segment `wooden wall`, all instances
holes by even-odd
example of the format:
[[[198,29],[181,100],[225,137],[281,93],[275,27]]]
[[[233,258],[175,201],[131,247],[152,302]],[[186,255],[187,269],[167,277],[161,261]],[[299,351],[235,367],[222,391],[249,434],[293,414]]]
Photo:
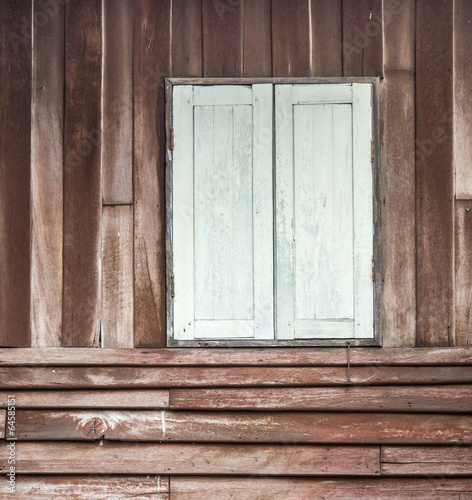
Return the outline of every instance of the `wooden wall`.
[[[469,48],[472,37],[472,11],[469,0],[233,0],[33,0],[0,0],[0,71],[2,86],[0,101],[0,337],[1,346],[67,347],[157,347],[165,345],[165,146],[164,77],[236,77],[381,76],[381,145],[379,170],[382,254],[381,270],[382,288],[381,329],[385,346],[468,346],[472,280],[472,197],[470,112],[472,103],[468,86],[472,72]]]

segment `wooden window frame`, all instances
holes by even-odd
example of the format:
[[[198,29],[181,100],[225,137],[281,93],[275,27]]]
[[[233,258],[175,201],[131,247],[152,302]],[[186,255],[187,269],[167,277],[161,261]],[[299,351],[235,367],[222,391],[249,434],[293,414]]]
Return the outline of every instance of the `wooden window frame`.
[[[380,77],[375,77],[337,78],[171,78],[165,79],[166,111],[166,187],[165,191],[166,201],[166,317],[167,347],[181,347],[185,348],[200,347],[346,347],[347,343],[352,346],[382,347],[380,327],[381,291],[380,268],[381,249],[379,180],[380,164],[379,101]],[[172,240],[172,149],[173,145],[172,128],[172,98],[174,85],[251,85],[260,83],[279,84],[333,84],[360,83],[371,84],[373,88],[373,149],[372,153],[373,165],[373,268],[374,318],[373,316],[374,332],[373,338],[363,339],[316,339],[270,340],[225,339],[219,340],[175,340],[173,334],[173,263]]]

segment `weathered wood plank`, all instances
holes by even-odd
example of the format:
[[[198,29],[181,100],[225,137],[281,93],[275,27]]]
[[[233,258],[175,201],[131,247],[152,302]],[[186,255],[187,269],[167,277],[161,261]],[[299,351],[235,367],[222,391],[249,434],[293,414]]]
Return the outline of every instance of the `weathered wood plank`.
[[[310,43],[311,37],[309,32],[310,28],[309,3],[307,0],[295,0],[288,2],[284,0],[272,0],[272,69],[274,77],[290,77],[294,76],[303,77],[312,76],[313,72],[312,67],[313,62],[311,55],[313,51],[313,47]]]
[[[31,477],[23,476],[16,483],[16,490],[14,495],[25,500],[36,500],[40,498],[65,498],[73,500],[97,500],[118,498],[138,500],[169,500],[169,478],[165,476],[94,476],[41,476]]]
[[[133,204],[133,184],[132,180],[133,162],[133,115],[132,64],[133,0],[103,0],[103,46],[104,56],[103,79],[103,119],[102,174],[103,178],[102,195],[103,204]]]
[[[79,409],[83,408],[118,409],[163,409],[169,407],[169,391],[165,390],[156,390],[136,389],[129,391],[119,390],[67,391],[66,393],[58,391],[16,391],[12,394],[9,392],[0,392],[0,407],[6,407],[8,404],[8,396],[15,395],[15,408],[36,408],[40,409],[49,408],[64,408]]]
[[[0,294],[0,346],[28,347],[31,341],[30,322],[30,254],[31,238],[30,219],[31,203],[30,199],[31,175],[31,58],[32,54],[31,27],[28,20],[32,19],[32,1],[22,0],[15,2],[4,0],[0,3],[2,15],[0,21],[0,74],[2,80],[0,106]]]
[[[215,2],[212,0],[202,0],[202,17],[203,73],[203,77],[228,77],[243,76],[243,68],[241,34],[241,18],[242,2],[238,1],[227,1]]]
[[[472,475],[472,447],[461,447],[457,446],[441,447],[392,447],[386,446],[381,448],[381,454],[382,474],[387,475],[402,475],[406,476],[419,475],[436,475],[449,476]]]
[[[455,327],[453,341],[453,345],[460,346],[471,346],[470,339],[472,295],[472,259],[471,255],[472,241],[472,201],[461,201],[457,200],[455,203],[455,226],[454,230],[455,250],[454,262],[455,270],[454,295],[455,311]]]
[[[444,386],[404,386],[328,388],[301,388],[225,389],[171,389],[170,394],[170,408],[180,410],[250,410],[333,411],[422,412],[472,412],[472,386],[466,385]]]
[[[382,0],[343,0],[343,76],[383,76],[383,35]]]
[[[64,411],[18,410],[16,414],[16,426],[15,437],[20,441],[32,441],[71,440],[78,441],[104,439],[114,441],[152,442],[163,441],[190,442],[287,443],[332,444],[414,444],[419,445],[472,444],[472,417],[468,415],[383,414],[375,413],[244,412],[126,411],[99,411],[95,409],[87,411],[68,410]]]
[[[102,237],[102,344],[105,348],[133,348],[133,342],[133,210],[133,206],[112,206],[103,208]]]
[[[415,88],[414,75],[406,72],[386,72],[382,90],[382,109],[379,115],[383,116],[381,131],[382,153],[382,167],[380,171],[380,195],[382,236],[381,283],[381,328],[383,345],[389,347],[413,347],[416,343],[416,251],[415,218]],[[397,272],[400,267],[402,272]]]
[[[202,494],[213,500],[227,500],[234,498],[241,500],[289,500],[312,499],[349,500],[404,500],[412,498],[439,500],[446,498],[456,500],[462,500],[461,492],[472,492],[472,479],[445,479],[441,478],[417,479],[394,479],[388,478],[362,479],[358,478],[346,479],[276,478],[263,478],[245,477],[239,478],[207,477],[203,478],[182,476],[170,478],[172,500],[201,500]]]
[[[170,0],[155,2],[151,0],[137,0],[134,4],[133,76],[134,90],[134,192],[135,206],[134,263],[135,294],[134,309],[135,324],[134,329],[134,344],[138,347],[157,347],[165,345],[166,328],[165,313],[165,118],[164,77],[168,76],[170,69]]]
[[[76,348],[72,350],[58,348],[38,349],[0,349],[0,366],[89,365],[112,366],[239,366],[347,366],[347,349],[333,348],[295,348],[209,349],[108,349],[93,350]],[[472,365],[472,348],[351,348],[350,361],[351,366],[410,365],[447,366]]]
[[[271,21],[271,4],[270,0],[260,0],[256,2],[249,0],[242,0],[242,55],[243,73],[244,77],[270,77],[272,73]]]
[[[64,259],[63,322],[62,346],[97,346],[99,342],[100,324],[100,233],[101,207],[101,91],[102,55],[101,0],[80,0],[66,4],[65,64],[65,111],[64,142],[65,146],[64,191]]]
[[[417,0],[416,87],[416,141],[417,241],[417,346],[446,346],[450,344],[454,327],[453,280],[454,244],[453,225],[454,221],[453,198],[454,193],[453,178],[453,131],[452,127],[453,65],[453,4],[452,0]]]
[[[35,33],[33,57],[32,114],[32,231],[31,270],[32,274],[31,309],[31,323],[32,347],[55,347],[61,345],[62,327],[63,257],[63,167],[64,59],[64,6],[57,4],[55,10],[50,10],[47,24],[36,27]],[[35,12],[44,12],[41,7],[42,2],[35,0],[34,5]]]
[[[208,445],[174,444],[117,443],[101,441],[93,443],[38,442],[18,442],[16,446],[17,459],[16,470],[18,474],[41,474],[53,472],[57,474],[182,474],[203,475],[215,474],[226,475],[321,475],[325,476],[338,475],[364,475],[373,476],[379,474],[379,446],[354,447],[335,446],[331,447],[314,446],[252,445]],[[4,472],[7,466],[6,459],[8,451],[5,443],[0,443],[0,471]]]
[[[236,387],[269,386],[335,386],[348,384],[347,369],[343,367],[237,367],[210,367],[50,367],[27,368],[23,367],[1,367],[0,372],[0,386],[6,389],[40,389],[59,388],[63,389],[112,388],[159,388],[182,387]],[[395,385],[399,384],[422,385],[472,383],[472,370],[468,367],[373,367],[351,367],[350,373],[351,383],[355,385]]]

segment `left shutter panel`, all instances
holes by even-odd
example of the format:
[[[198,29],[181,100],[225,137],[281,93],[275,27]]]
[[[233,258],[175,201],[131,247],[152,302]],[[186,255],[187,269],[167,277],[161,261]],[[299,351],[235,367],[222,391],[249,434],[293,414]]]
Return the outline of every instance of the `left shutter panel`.
[[[269,83],[249,86],[175,86],[173,92],[173,117],[174,145],[172,167],[172,241],[174,286],[173,309],[173,338],[182,342],[203,339],[273,339],[273,217],[272,194],[272,87]]]

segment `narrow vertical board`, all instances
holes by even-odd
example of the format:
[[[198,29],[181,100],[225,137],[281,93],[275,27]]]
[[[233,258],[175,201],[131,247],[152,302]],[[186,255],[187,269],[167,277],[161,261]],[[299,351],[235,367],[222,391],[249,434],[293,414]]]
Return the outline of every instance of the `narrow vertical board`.
[[[172,77],[202,77],[202,0],[172,0]]]
[[[454,292],[455,296],[455,330],[453,340],[453,345],[469,347],[471,344],[471,335],[470,331],[472,326],[471,321],[472,291],[472,256],[471,252],[472,246],[472,201],[455,201],[455,288]]]
[[[383,33],[382,10],[382,0],[343,0],[343,76],[381,76],[383,72]]]
[[[164,77],[168,76],[170,68],[170,0],[155,2],[151,0],[136,0],[134,4],[133,50],[134,70],[134,190],[135,210],[134,251],[135,295],[134,312],[135,317],[134,346],[151,347],[165,346],[166,330],[165,301],[165,114]]]
[[[243,76],[242,61],[241,22],[241,1],[227,0],[202,0],[203,52],[203,77],[238,77]]]
[[[64,285],[62,346],[97,346],[99,342],[100,319],[100,248],[101,190],[101,84],[102,60],[101,0],[77,0],[66,5],[65,68],[65,117],[64,136],[65,151],[64,194]]]
[[[103,49],[104,53],[103,82],[103,158],[102,173],[103,177],[102,198],[104,204],[128,204],[133,202],[132,168],[133,164],[132,63],[133,0],[103,0]]]
[[[242,0],[242,37],[243,77],[268,77],[272,76],[271,37],[271,11],[270,0]]]
[[[51,10],[48,23],[43,26],[38,26],[35,31],[33,58],[32,125],[32,294],[31,300],[32,314],[31,322],[32,345],[36,347],[56,347],[61,345],[62,328],[63,250],[63,104],[64,82],[64,6],[57,5],[55,10]],[[34,13],[44,13],[39,0],[34,1]]]
[[[472,44],[472,3],[468,0],[455,0],[454,5],[454,154],[455,176],[455,191],[456,199],[472,199],[472,130],[470,119],[472,112],[472,99],[470,91],[470,84],[472,77],[472,63],[470,55],[470,48]]]
[[[453,285],[453,238],[453,163],[452,90],[453,42],[452,38],[453,0],[417,0],[416,102],[416,149],[417,235],[417,346],[448,346],[452,336],[450,331],[454,326]]]
[[[0,298],[0,346],[26,347],[30,345],[30,210],[30,174],[31,124],[31,26],[32,4],[31,0],[19,0],[14,2],[4,0],[0,2],[1,13],[0,22],[0,65],[1,85],[0,108]]]
[[[414,347],[416,342],[416,254],[415,231],[415,87],[414,74],[401,71],[387,72],[382,91],[382,108],[380,114],[383,118],[382,123],[382,165],[380,173],[381,230],[382,234],[381,285],[382,302],[380,315],[383,347]]]
[[[113,206],[103,208],[102,235],[102,345],[106,348],[128,348],[133,347],[133,206]]]
[[[309,0],[311,13],[311,40],[312,76],[323,77],[333,77],[342,76],[342,63],[343,59],[342,44],[342,0]]]
[[[312,64],[312,57],[313,47],[310,29],[310,0],[295,0],[288,2],[285,0],[272,0],[272,45],[273,77],[303,77],[312,76],[313,71]]]

